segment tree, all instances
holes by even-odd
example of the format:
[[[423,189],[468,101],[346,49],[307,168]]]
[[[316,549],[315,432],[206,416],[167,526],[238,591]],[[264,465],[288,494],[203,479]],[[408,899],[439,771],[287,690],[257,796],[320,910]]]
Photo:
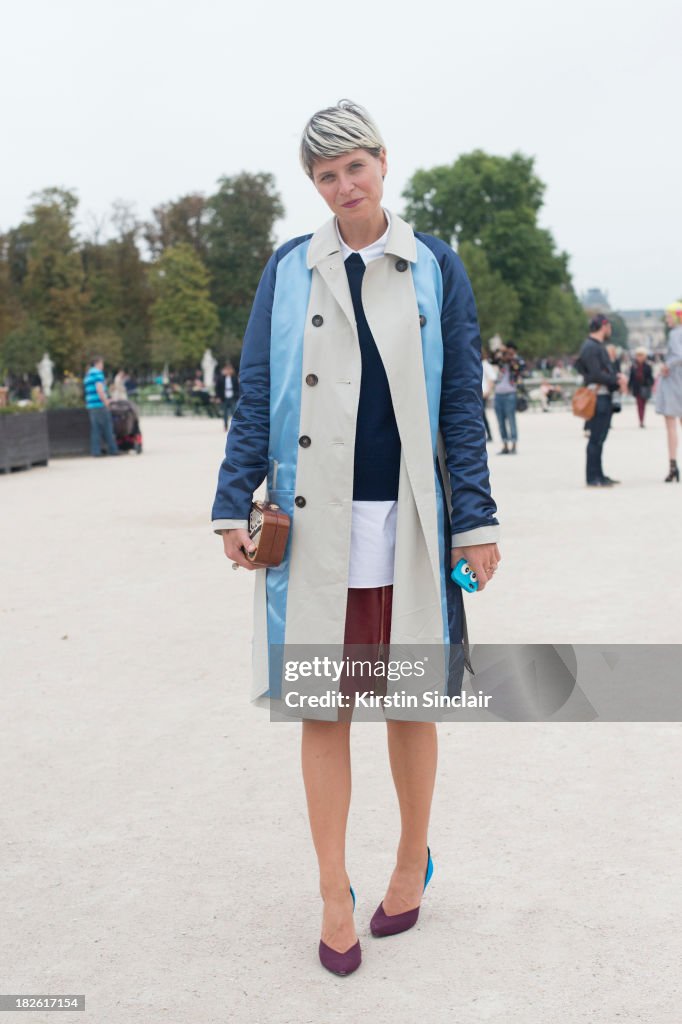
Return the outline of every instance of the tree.
[[[571,326],[566,331],[572,337],[577,305],[568,268],[568,255],[557,251],[552,234],[538,225],[538,215],[543,203],[544,185],[534,173],[534,160],[517,152],[508,158],[493,156],[478,150],[461,157],[451,165],[416,171],[403,194],[407,201],[406,216],[418,230],[429,232],[462,250],[465,264],[478,252],[472,273],[483,279],[485,289],[493,286],[497,296],[494,321],[506,320],[508,333],[527,351],[549,352],[554,331],[548,330],[547,319],[558,305],[570,315]],[[499,306],[501,283],[509,290],[504,294],[513,317],[504,317]],[[479,304],[485,316],[490,302],[487,295]],[[481,260],[481,252],[487,263],[487,271]]]
[[[562,285],[553,287],[548,293],[545,311],[541,326],[523,336],[524,354],[532,356],[552,355],[567,355],[577,352],[587,333],[588,324],[586,316],[572,287]]]
[[[107,327],[101,327],[86,337],[83,355],[83,364],[90,357],[95,354],[101,355],[106,365],[117,370],[122,367],[123,361],[122,357],[123,353],[122,339],[115,331]]]
[[[75,213],[78,203],[75,193],[60,188],[49,188],[35,195],[28,220],[9,233],[9,261],[10,277],[17,289],[22,307],[44,329],[48,348],[59,370],[72,367],[77,363],[83,343],[83,273],[74,226]]]
[[[151,363],[151,335],[150,308],[153,297],[147,277],[147,268],[141,257],[137,243],[140,227],[129,205],[119,202],[114,205],[112,220],[117,230],[117,237],[101,243],[97,236],[83,244],[82,256],[87,302],[84,314],[85,329],[90,336],[102,330],[112,333],[119,337],[120,350],[118,359],[129,369],[140,370]]]
[[[512,338],[514,326],[518,316],[520,301],[514,289],[505,283],[501,275],[496,271],[491,270],[485,253],[481,246],[470,242],[463,242],[459,248],[459,253],[471,282],[475,295],[482,338],[485,344],[495,333],[507,338]]]
[[[153,329],[154,353],[157,358],[163,348],[164,359],[185,365],[196,364],[200,359],[205,347],[211,343],[218,328],[218,315],[209,295],[210,281],[208,271],[192,247],[184,242],[166,249],[151,269],[151,284],[155,298],[151,310]]]
[[[256,289],[264,267],[274,248],[273,228],[276,221],[285,214],[273,175],[264,173],[254,174],[243,172],[237,176],[220,178],[218,192],[207,200],[206,247],[206,264],[212,276],[211,295],[217,308],[221,326],[239,338],[243,336]]]
[[[190,244],[205,262],[206,254],[205,229],[207,217],[207,209],[205,197],[199,193],[191,193],[171,202],[159,205],[152,210],[154,220],[144,224],[144,237],[154,257],[158,257],[167,248],[182,243]]]
[[[38,322],[23,314],[20,322],[12,329],[5,334],[0,343],[0,370],[8,371],[15,375],[36,374],[37,365],[48,347],[47,332]]]
[[[616,346],[625,350],[628,350],[628,339],[629,331],[625,320],[619,314],[609,311],[608,316],[612,326],[612,334],[610,340]]]

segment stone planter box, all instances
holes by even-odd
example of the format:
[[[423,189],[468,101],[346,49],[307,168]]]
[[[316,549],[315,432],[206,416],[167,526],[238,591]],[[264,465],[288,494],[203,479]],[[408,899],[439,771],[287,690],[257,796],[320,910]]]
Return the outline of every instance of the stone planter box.
[[[49,456],[47,425],[47,417],[45,412],[0,414],[0,472],[7,472],[17,469],[29,468],[35,465],[47,465]]]
[[[90,425],[87,410],[83,408],[49,409],[47,415],[47,428],[49,440],[49,452],[51,458],[89,455],[90,449]]]

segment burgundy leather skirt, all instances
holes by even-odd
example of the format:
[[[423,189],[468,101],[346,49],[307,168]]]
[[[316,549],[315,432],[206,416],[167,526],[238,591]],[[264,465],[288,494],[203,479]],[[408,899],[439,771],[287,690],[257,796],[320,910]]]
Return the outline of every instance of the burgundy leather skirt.
[[[393,586],[387,585],[382,587],[368,588],[348,588],[347,596],[344,642],[344,658],[359,661],[387,661],[389,653]],[[386,681],[384,677],[373,680],[360,672],[355,673],[351,670],[343,673],[340,680],[340,692],[351,695],[357,692],[372,691],[378,694],[386,694]]]

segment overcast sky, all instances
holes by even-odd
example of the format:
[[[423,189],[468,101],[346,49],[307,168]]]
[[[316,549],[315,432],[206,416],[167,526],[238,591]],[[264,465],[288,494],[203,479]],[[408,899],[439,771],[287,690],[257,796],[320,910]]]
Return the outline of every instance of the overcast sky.
[[[678,0],[538,2],[423,0],[415,4],[286,0],[234,3],[229,0],[111,0],[24,0],[3,13],[2,92],[3,185],[0,194],[0,231],[20,222],[32,192],[54,184],[74,188],[81,198],[80,222],[107,214],[114,199],[133,200],[139,217],[146,218],[154,205],[192,191],[210,192],[221,175],[263,170],[274,173],[286,208],[286,218],[276,226],[279,240],[315,229],[329,213],[298,165],[297,140],[309,114],[346,96],[368,107],[386,138],[389,162],[384,205],[400,213],[404,185],[415,169],[451,162],[474,147],[505,156],[517,149],[535,156],[537,172],[548,186],[541,219],[570,256],[575,288],[603,287],[617,308],[661,307],[682,294],[682,250],[679,243],[682,170],[682,6]]]

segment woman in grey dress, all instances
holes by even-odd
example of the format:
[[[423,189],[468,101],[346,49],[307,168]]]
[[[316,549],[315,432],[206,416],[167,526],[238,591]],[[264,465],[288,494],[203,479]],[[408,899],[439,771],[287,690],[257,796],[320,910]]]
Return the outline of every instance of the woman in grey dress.
[[[682,422],[682,302],[678,301],[669,305],[666,309],[666,322],[670,329],[664,365],[657,384],[655,406],[656,412],[665,417],[670,465],[669,472],[664,482],[680,481],[680,474],[676,459],[678,442],[676,418]]]

